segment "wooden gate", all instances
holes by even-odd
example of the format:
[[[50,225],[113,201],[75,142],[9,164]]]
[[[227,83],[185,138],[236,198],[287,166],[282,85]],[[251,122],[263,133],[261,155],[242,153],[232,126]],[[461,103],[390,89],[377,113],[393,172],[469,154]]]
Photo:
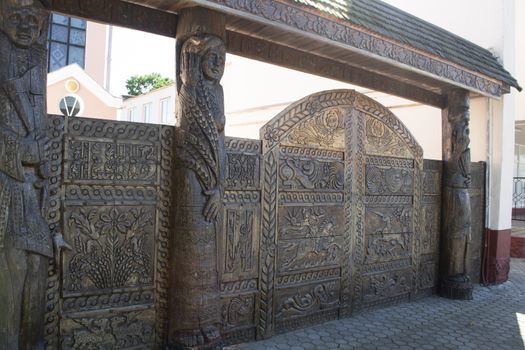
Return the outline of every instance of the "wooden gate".
[[[276,333],[350,315],[363,309],[396,303],[431,293],[436,287],[439,253],[442,161],[423,160],[421,148],[400,121],[388,109],[355,91],[336,90],[314,94],[291,105],[261,129],[261,140],[226,138],[226,158],[223,210],[217,235],[219,284],[222,338],[229,344],[269,337]],[[164,349],[168,314],[169,270],[169,249],[172,236],[172,168],[174,127],[78,118],[51,116],[48,120],[51,143],[52,176],[50,180],[50,207],[48,218],[52,232],[61,232],[74,249],[64,253],[59,264],[50,264],[47,295],[46,340],[50,349]],[[482,222],[484,189],[483,166],[478,165],[474,177],[475,188],[471,194],[480,205],[473,212],[473,222]],[[472,268],[473,281],[478,275],[482,224],[473,231]]]
[[[402,123],[387,109],[376,102],[354,91],[337,90],[314,94],[295,103],[269,122],[260,132],[263,140],[262,215],[260,270],[259,337],[267,337],[274,333],[349,315],[356,310],[411,299],[420,289],[433,288],[435,280],[438,230],[433,228],[426,234],[422,220],[422,191],[423,167],[422,150]],[[439,221],[439,203],[435,203],[435,213]]]

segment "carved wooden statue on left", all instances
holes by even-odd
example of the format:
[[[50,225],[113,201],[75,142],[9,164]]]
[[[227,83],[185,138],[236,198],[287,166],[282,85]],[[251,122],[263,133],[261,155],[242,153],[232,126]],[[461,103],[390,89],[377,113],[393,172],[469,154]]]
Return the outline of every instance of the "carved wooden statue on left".
[[[43,340],[46,283],[48,264],[48,259],[59,255],[60,249],[69,247],[60,234],[52,235],[45,219],[47,200],[47,191],[50,166],[46,155],[49,141],[46,135],[45,119],[46,109],[45,98],[46,76],[46,46],[48,11],[43,3],[37,0],[2,0],[0,7],[0,206],[0,349],[43,349],[45,345]]]

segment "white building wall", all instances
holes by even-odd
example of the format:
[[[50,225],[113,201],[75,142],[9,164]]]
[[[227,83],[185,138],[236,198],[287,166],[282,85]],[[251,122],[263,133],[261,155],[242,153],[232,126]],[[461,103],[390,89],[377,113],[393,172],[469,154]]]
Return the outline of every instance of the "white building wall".
[[[121,115],[119,120],[136,122],[147,123],[171,125],[175,125],[175,103],[176,89],[174,84],[158,89],[157,89],[145,94],[125,99],[123,103]],[[162,119],[161,110],[161,105],[163,100],[168,100],[168,109],[167,116],[165,120]],[[144,114],[144,105],[150,105],[150,116],[148,119]],[[129,118],[129,110],[134,110],[133,118]]]

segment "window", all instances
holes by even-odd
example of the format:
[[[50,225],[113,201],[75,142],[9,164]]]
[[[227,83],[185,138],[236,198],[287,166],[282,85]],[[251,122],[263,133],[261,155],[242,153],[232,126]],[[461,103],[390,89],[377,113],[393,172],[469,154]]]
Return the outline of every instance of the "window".
[[[85,20],[65,16],[56,14],[52,14],[51,19],[51,23],[49,27],[48,44],[49,53],[48,62],[48,71],[51,72],[73,63],[77,63],[80,67],[85,68],[86,28],[87,24]]]
[[[170,124],[170,98],[168,97],[169,98],[165,98],[160,101],[160,107],[161,123],[164,124]]]
[[[83,106],[81,102],[79,97],[74,95],[68,95],[61,99],[59,106],[60,110],[64,116],[74,117],[78,115],[81,111]]]
[[[135,121],[135,114],[136,108],[134,107],[130,108],[129,108],[127,112],[128,121],[133,122],[131,121]]]
[[[143,122],[147,123],[151,123],[153,122],[151,119],[151,103],[148,103],[143,105]]]

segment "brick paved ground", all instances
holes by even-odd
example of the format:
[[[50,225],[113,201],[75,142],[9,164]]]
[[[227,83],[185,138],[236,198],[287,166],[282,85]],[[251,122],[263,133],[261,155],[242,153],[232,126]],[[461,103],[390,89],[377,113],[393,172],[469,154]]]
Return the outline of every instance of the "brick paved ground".
[[[513,259],[511,265],[510,280],[502,285],[490,287],[476,286],[473,301],[455,301],[437,297],[428,297],[416,302],[408,303],[380,310],[368,312],[352,318],[330,322],[274,337],[268,340],[229,347],[230,350],[264,350],[339,349],[469,349],[484,350],[525,349],[525,259]]]

